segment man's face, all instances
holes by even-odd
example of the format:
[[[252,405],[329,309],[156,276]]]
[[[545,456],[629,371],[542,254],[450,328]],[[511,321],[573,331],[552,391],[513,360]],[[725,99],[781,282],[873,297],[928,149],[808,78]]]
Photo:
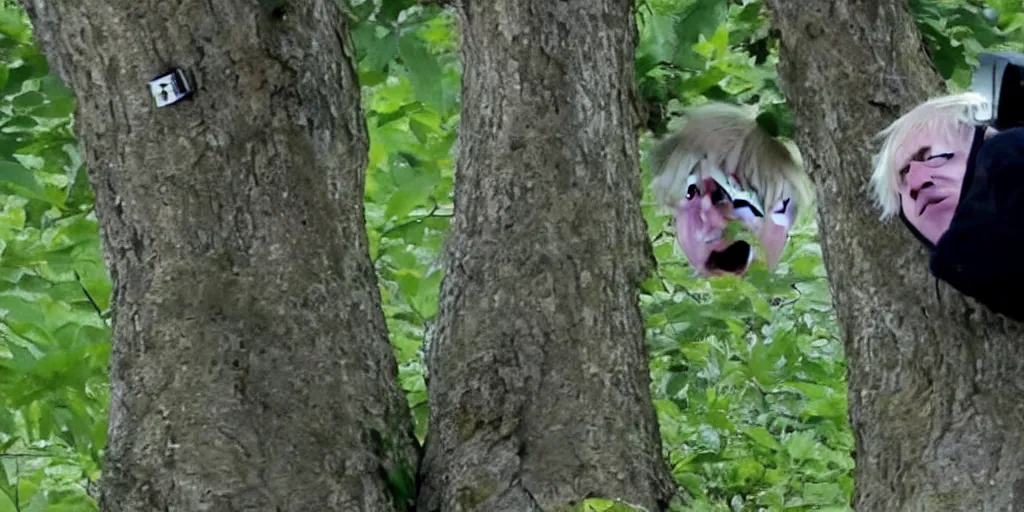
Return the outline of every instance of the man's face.
[[[726,235],[725,230],[733,216],[731,205],[712,179],[702,179],[697,176],[691,176],[685,199],[677,205],[675,215],[677,238],[679,245],[699,275],[710,276],[732,273],[739,275],[743,274],[753,255],[752,248],[745,242],[734,242]]]
[[[736,207],[713,179],[692,175],[689,181],[686,198],[677,205],[675,214],[677,238],[679,245],[699,276],[714,276],[728,274],[743,275],[756,252],[748,241],[732,239],[727,228],[732,221],[738,221],[755,236],[765,253],[765,263],[770,270],[776,267],[787,241],[789,228],[795,220],[795,209],[788,198],[782,201],[771,209],[767,217],[756,217],[749,207]]]
[[[971,145],[971,140],[947,141],[948,137],[935,137],[926,132],[919,132],[905,142],[896,155],[898,182],[897,188],[904,217],[927,239],[935,244],[949,227],[958,202]]]

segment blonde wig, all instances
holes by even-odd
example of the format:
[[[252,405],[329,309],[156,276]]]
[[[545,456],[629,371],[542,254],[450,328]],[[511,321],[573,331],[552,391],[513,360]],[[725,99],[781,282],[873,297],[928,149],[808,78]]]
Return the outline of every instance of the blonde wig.
[[[655,177],[652,184],[656,199],[667,206],[674,208],[686,193],[688,180],[692,174],[702,174],[718,169],[728,176],[734,176],[742,187],[758,196],[764,208],[769,210],[780,201],[791,198],[795,209],[810,199],[810,186],[802,167],[802,160],[795,145],[775,138],[759,125],[752,109],[723,103],[713,102],[688,109],[685,123],[679,131],[658,144],[652,153],[650,164]]]

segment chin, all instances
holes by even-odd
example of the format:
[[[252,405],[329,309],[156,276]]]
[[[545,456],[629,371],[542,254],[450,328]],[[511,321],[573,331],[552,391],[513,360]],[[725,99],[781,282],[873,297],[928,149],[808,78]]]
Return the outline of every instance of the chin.
[[[935,228],[929,229],[926,231],[922,230],[922,234],[930,241],[934,244],[937,244],[942,235],[943,235],[948,228],[939,228]]]

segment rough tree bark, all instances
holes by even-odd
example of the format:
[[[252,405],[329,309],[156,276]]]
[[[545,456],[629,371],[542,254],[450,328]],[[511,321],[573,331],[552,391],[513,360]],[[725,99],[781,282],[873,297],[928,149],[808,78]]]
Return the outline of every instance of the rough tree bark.
[[[870,173],[870,156],[878,144],[871,138],[880,129],[924,99],[944,92],[942,81],[934,71],[905,1],[839,1],[815,3],[804,0],[766,0],[781,36],[779,72],[798,125],[797,139],[818,190],[818,214],[823,252],[849,362],[849,407],[856,440],[856,509],[866,511],[1000,511],[1024,508],[1024,439],[1019,425],[1024,418],[1024,350],[1020,326],[993,314],[928,276],[925,251],[897,220],[883,225],[867,197],[866,186]]]
[[[633,70],[635,31],[632,0],[462,0],[455,3],[461,21],[464,94],[456,175],[455,214],[444,258],[446,270],[435,334],[429,345],[430,420],[419,503],[421,511],[552,511],[592,496],[613,498],[661,511],[674,488],[661,454],[659,432],[649,390],[649,377],[637,287],[652,263],[641,213]]]
[[[362,205],[367,139],[346,24],[335,0],[253,2],[244,0],[148,2],[129,0],[24,0],[45,53],[78,97],[77,127],[95,193],[105,255],[115,283],[111,373],[112,399],[101,503],[104,511],[295,510],[377,511],[400,509],[401,491],[387,485],[413,476],[418,459],[407,404],[400,390],[367,246]],[[176,66],[193,72],[199,89],[193,100],[165,108],[154,108],[146,81]]]

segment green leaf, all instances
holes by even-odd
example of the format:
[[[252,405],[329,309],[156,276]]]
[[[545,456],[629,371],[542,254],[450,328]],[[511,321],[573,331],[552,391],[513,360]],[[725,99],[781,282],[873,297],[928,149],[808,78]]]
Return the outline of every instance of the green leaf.
[[[781,445],[769,431],[763,427],[759,426],[755,426],[744,429],[744,433],[746,434],[757,443],[763,447],[776,451],[782,449]]]
[[[30,27],[26,22],[23,14],[20,10],[7,8],[2,8],[0,11],[0,34],[17,42],[26,45],[31,43],[31,31]]]
[[[45,101],[45,97],[37,91],[27,91],[15,97],[12,101],[13,107],[20,109],[27,109],[41,105]]]
[[[436,57],[430,54],[423,42],[415,33],[410,32],[401,36],[398,45],[399,53],[403,63],[409,73],[417,99],[439,112],[445,112],[442,72]]]
[[[385,215],[386,218],[393,219],[403,217],[407,215],[414,209],[424,204],[431,195],[431,181],[428,177],[422,176],[406,184],[403,184],[391,197],[387,204]]]
[[[17,115],[10,118],[2,124],[2,129],[5,131],[28,131],[28,129],[37,127],[40,123],[31,117],[23,115]]]
[[[35,365],[36,359],[28,349],[16,343],[8,342],[7,347],[12,357],[13,368],[23,373],[28,373]]]
[[[0,160],[0,184],[6,184],[18,191],[25,194],[29,197],[42,200],[48,200],[44,188],[36,178],[34,174],[23,166],[15,162]]]
[[[55,119],[62,118],[67,118],[73,114],[76,106],[74,98],[68,97],[64,97],[51,100],[46,104],[34,109],[30,112],[31,116]]]
[[[410,129],[420,143],[425,144],[430,140],[430,134],[435,131],[424,123],[416,119],[411,119],[409,123]]]
[[[411,471],[404,468],[393,468],[387,472],[388,484],[393,496],[398,503],[405,504],[415,502],[416,493],[415,478]]]
[[[365,63],[373,69],[383,70],[388,68],[388,67],[398,55],[399,45],[399,38],[393,31],[388,31],[384,35],[377,37],[372,37],[366,52]]]
[[[694,68],[700,67],[700,60],[689,48],[702,37],[707,38],[712,36],[718,29],[721,24],[726,21],[728,12],[728,3],[724,0],[694,0],[688,9],[683,13],[675,27],[675,34],[682,48],[675,61],[677,65]]]
[[[380,9],[378,15],[378,21],[384,24],[392,22],[398,19],[400,13],[416,4],[416,0],[382,0]]]
[[[829,505],[839,502],[843,497],[844,493],[841,488],[837,483],[818,483],[813,482],[805,484],[803,498],[803,504],[808,505]]]
[[[39,80],[39,91],[52,101],[64,98],[74,98],[73,91],[55,74],[51,73]]]
[[[715,67],[703,73],[698,74],[686,80],[683,84],[684,89],[693,93],[702,93],[716,85],[728,76],[725,70]]]
[[[674,29],[675,20],[671,16],[653,15],[641,24],[641,35],[637,50],[638,62],[638,70],[639,74],[645,74],[660,62],[671,62],[679,46]]]
[[[15,418],[13,412],[0,406],[0,435],[5,434],[10,435],[16,431],[17,427]],[[0,453],[3,453],[9,446],[0,445]],[[11,440],[17,440],[13,436]]]

